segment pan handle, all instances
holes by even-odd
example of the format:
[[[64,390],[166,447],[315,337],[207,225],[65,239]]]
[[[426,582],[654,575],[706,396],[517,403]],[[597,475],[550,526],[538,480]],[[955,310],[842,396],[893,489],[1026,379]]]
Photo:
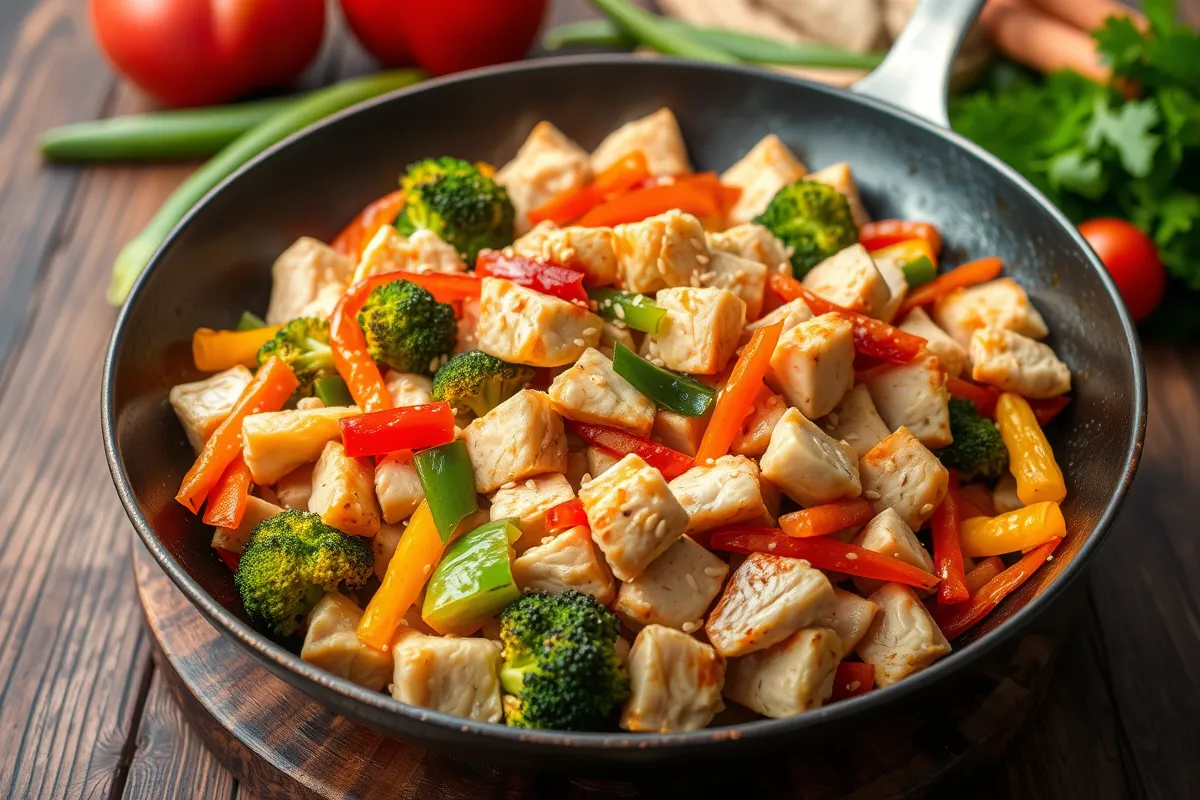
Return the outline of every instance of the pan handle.
[[[946,101],[952,64],[966,34],[982,8],[985,0],[921,0],[904,29],[879,67],[852,87],[853,91],[898,107],[942,127],[949,127]]]

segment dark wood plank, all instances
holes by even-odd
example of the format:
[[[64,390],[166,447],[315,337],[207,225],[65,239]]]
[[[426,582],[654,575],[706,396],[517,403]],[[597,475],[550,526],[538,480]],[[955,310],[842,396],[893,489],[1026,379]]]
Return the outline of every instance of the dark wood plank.
[[[8,0],[0,5],[0,65],[6,65],[10,56],[23,20],[32,8],[37,4],[38,0]]]

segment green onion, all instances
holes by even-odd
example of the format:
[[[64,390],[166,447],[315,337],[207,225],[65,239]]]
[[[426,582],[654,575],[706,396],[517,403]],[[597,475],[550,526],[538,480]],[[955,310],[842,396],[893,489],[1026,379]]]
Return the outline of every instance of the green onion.
[[[715,400],[716,393],[715,389],[684,376],[661,368],[638,356],[620,343],[616,343],[614,349],[613,370],[638,390],[659,405],[686,416],[699,417],[707,413]]]
[[[235,329],[239,331],[255,330],[267,327],[267,323],[260,317],[248,311],[243,311]]]
[[[339,376],[334,376],[324,376],[316,379],[313,384],[313,392],[324,405],[330,408],[356,405],[344,379]]]
[[[278,113],[303,101],[301,97],[292,96],[214,107],[164,111],[132,115],[59,126],[44,133],[39,140],[39,148],[45,158],[57,161],[140,161],[197,158],[214,154],[252,128]]]
[[[699,40],[686,31],[673,29],[663,24],[663,18],[635,6],[626,0],[590,0],[594,6],[635,39],[660,53],[716,63],[740,63],[738,59],[724,50],[714,47]]]
[[[232,142],[183,182],[167,200],[143,230],[123,248],[116,260],[107,296],[114,305],[124,302],[136,280],[169,234],[190,210],[213,188],[244,164],[265,149],[292,134],[338,111],[384,93],[410,85],[424,77],[419,70],[407,69],[380,73],[366,77],[351,79],[315,92],[292,106],[264,121]]]
[[[440,633],[470,634],[479,623],[497,614],[521,595],[511,571],[512,545],[521,534],[511,518],[486,523],[462,536],[449,546],[428,580],[422,611],[422,619]]]
[[[605,318],[622,322],[632,329],[649,333],[657,332],[666,313],[664,309],[644,295],[627,293],[611,288],[589,290],[589,296],[596,304],[596,313]]]
[[[461,439],[450,443],[419,452],[414,457],[414,464],[439,535],[443,543],[449,541],[459,523],[478,508],[478,500],[472,466],[465,443]]]
[[[932,281],[937,275],[936,267],[927,256],[923,255],[900,265],[909,287],[913,288]]]

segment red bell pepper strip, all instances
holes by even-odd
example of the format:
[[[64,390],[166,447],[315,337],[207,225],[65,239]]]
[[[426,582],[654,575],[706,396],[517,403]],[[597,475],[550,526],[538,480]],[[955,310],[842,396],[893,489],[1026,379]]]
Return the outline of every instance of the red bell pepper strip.
[[[241,554],[220,548],[214,548],[215,553],[225,566],[235,573],[240,563]]]
[[[399,280],[405,280],[418,285],[430,292],[438,302],[451,303],[458,301],[479,298],[481,290],[481,279],[473,275],[454,273],[417,273],[405,271],[395,271],[376,275],[358,282],[349,289],[346,295],[347,307],[352,314],[356,314],[362,308],[371,292],[376,288]]]
[[[1057,537],[1030,551],[1017,562],[986,583],[968,602],[949,606],[936,606],[934,617],[946,638],[952,641],[984,618],[1008,595],[1018,588],[1048,559],[1062,539]]]
[[[956,377],[948,377],[946,386],[952,396],[971,401],[980,415],[991,419],[995,418],[996,405],[999,399],[999,391],[990,386],[986,386]]]
[[[280,357],[272,356],[259,369],[252,380],[243,390],[230,413],[209,437],[196,461],[185,476],[175,499],[194,513],[198,513],[208,496],[229,465],[242,451],[242,421],[253,414],[281,409],[299,386],[299,382],[290,367]]]
[[[556,533],[581,525],[590,525],[581,500],[574,498],[550,508],[545,514],[546,527],[549,532]]]
[[[629,191],[650,176],[646,158],[641,151],[634,151],[599,173],[592,182],[576,189],[561,193],[542,205],[528,212],[528,219],[533,226],[546,219],[562,225],[583,216],[598,204],[611,196]]]
[[[901,561],[852,544],[843,543],[831,537],[792,538],[775,529],[768,533],[757,527],[730,526],[715,531],[710,538],[709,549],[751,553],[756,552],[779,556],[804,559],[819,569],[834,571],[857,577],[900,583],[926,590],[933,590],[939,582],[936,576]]]
[[[1028,402],[1039,425],[1045,428],[1070,402],[1070,396],[1062,395],[1057,397],[1044,399],[1029,399]]]
[[[382,456],[399,450],[420,450],[449,443],[454,440],[454,415],[449,402],[436,402],[428,404],[400,407],[341,418],[339,422],[346,454],[351,457]]]
[[[748,344],[744,347],[735,364],[725,389],[719,394],[712,416],[703,436],[696,457],[697,463],[703,464],[727,454],[747,415],[752,409],[763,387],[763,380],[769,368],[771,357],[782,333],[783,322],[755,330]]]
[[[336,305],[330,319],[329,339],[335,368],[346,383],[355,402],[363,412],[374,412],[392,408],[393,403],[376,363],[370,355],[364,334],[355,317],[357,308],[351,309],[356,299],[347,294]]]
[[[859,241],[868,251],[875,251],[911,239],[922,239],[928,244],[933,254],[935,263],[942,247],[942,242],[939,231],[930,223],[893,219],[887,219],[867,223],[859,228]]]
[[[567,425],[571,430],[590,444],[599,448],[618,458],[633,453],[642,458],[646,463],[660,471],[667,480],[676,477],[694,466],[693,458],[677,451],[646,439],[641,438],[615,428],[572,421],[567,421]]]
[[[969,595],[973,596],[992,579],[1005,570],[1004,562],[997,556],[992,556],[977,563],[974,569],[967,573],[965,577],[965,582]]]
[[[609,227],[619,224],[636,222],[675,209],[682,211],[702,219],[713,219],[723,216],[725,208],[730,205],[731,187],[723,187],[714,174],[705,173],[676,179],[672,182],[647,186],[616,197],[595,207],[579,220],[580,225],[590,227]]]
[[[956,472],[950,470],[948,490],[943,500],[935,510],[932,517],[932,541],[935,572],[941,580],[938,591],[938,601],[945,606],[965,602],[970,598],[966,587],[963,560],[959,536],[960,520],[959,495],[959,480]]]
[[[485,250],[478,254],[475,266],[475,274],[480,278],[491,276],[506,279],[537,292],[568,301],[587,304],[588,296],[582,285],[586,274],[576,270],[518,255],[506,255],[503,251]]]
[[[881,321],[839,306],[820,297],[800,284],[795,278],[777,273],[769,275],[768,280],[772,290],[786,301],[802,298],[815,315],[838,313],[846,315],[853,325],[854,345],[857,353],[896,363],[910,363],[921,353],[926,344],[925,339],[897,328]]]
[[[871,503],[861,497],[849,500],[840,500],[783,515],[779,519],[780,527],[785,534],[794,538],[806,538],[824,536],[868,523],[875,515]]]
[[[916,288],[908,294],[897,313],[897,319],[901,319],[914,308],[930,304],[939,298],[955,290],[992,280],[1001,274],[1003,263],[1001,259],[994,257],[987,257],[963,265],[940,275],[932,281]]]
[[[252,480],[250,471],[240,453],[226,469],[217,483],[210,492],[203,519],[204,524],[226,528],[237,528],[241,523],[246,507]]]
[[[847,699],[865,694],[874,688],[875,665],[861,662],[842,661],[838,664],[835,671],[831,701],[835,701]]]
[[[404,205],[405,193],[401,190],[396,190],[376,200],[364,208],[333,240],[331,247],[338,252],[357,261],[366,245],[376,234],[380,228],[386,225],[392,225]]]

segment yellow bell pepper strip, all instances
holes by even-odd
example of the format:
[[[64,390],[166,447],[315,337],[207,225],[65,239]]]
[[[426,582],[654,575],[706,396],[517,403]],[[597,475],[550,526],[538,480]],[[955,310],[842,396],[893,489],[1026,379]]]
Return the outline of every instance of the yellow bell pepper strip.
[[[257,367],[257,351],[268,341],[270,341],[282,326],[271,326],[250,330],[215,330],[204,327],[198,328],[193,335],[192,344],[193,359],[197,370],[209,372],[221,371],[239,365],[250,367]]]
[[[966,574],[964,581],[968,591],[969,595],[973,596],[993,578],[1001,573],[1005,568],[1003,561],[998,557],[993,556],[978,562],[974,568]]]
[[[521,595],[510,568],[513,555],[512,544],[522,535],[512,519],[501,519],[486,523],[458,538],[449,546],[429,579],[422,609],[422,620],[439,634],[465,636],[476,632],[487,619],[494,616]]]
[[[743,423],[758,397],[774,351],[783,330],[783,321],[757,330],[738,357],[726,386],[719,395],[710,421],[703,436],[695,459],[697,464],[703,465],[727,454]]]
[[[1066,536],[1066,523],[1059,505],[1054,502],[1040,502],[993,517],[979,517],[963,520],[960,526],[960,542],[963,555],[975,558],[981,558],[1028,550],[1054,538],[1060,538]]]
[[[246,508],[252,481],[250,471],[242,456],[238,455],[225,470],[217,484],[211,490],[203,518],[204,524],[226,528],[236,528],[241,525]]]
[[[987,257],[963,265],[940,275],[933,280],[917,288],[908,294],[897,313],[897,319],[901,319],[914,308],[930,304],[939,298],[955,290],[986,282],[998,277],[1002,270],[1003,264],[1001,259],[994,257]]]
[[[381,584],[367,606],[357,628],[357,635],[360,641],[379,650],[387,651],[408,609],[413,605],[444,552],[445,547],[439,535],[428,503],[423,501],[414,513],[401,536]]]
[[[935,606],[934,617],[944,636],[949,640],[955,639],[984,618],[1007,596],[1021,586],[1050,556],[1062,539],[1055,538],[1039,546],[983,585],[967,602],[948,606]]]
[[[1009,454],[1010,469],[1017,482],[1017,494],[1022,503],[1028,505],[1042,501],[1060,502],[1066,498],[1067,490],[1062,472],[1056,461],[1052,450],[1029,403],[1021,396],[1008,392],[1001,394],[996,407],[996,420],[1002,439]]]
[[[209,437],[196,461],[184,478],[175,499],[194,513],[198,513],[211,491],[227,468],[242,451],[242,422],[249,415],[281,409],[299,386],[299,382],[290,367],[277,356],[272,356],[261,367],[239,397],[230,413]]]

